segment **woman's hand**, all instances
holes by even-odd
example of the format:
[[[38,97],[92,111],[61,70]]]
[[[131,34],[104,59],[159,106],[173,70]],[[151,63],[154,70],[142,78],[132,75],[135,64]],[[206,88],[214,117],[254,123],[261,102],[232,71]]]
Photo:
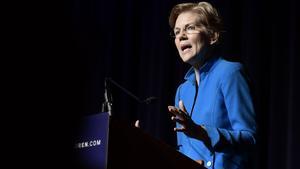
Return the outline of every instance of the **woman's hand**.
[[[136,128],[140,128],[140,121],[138,120],[136,120],[134,125]]]
[[[204,127],[196,124],[191,118],[189,115],[189,114],[186,109],[182,100],[180,100],[179,103],[179,109],[173,106],[168,106],[168,109],[169,111],[172,115],[171,120],[177,122],[183,127],[177,128],[175,126],[174,131],[183,132],[190,137],[198,139],[206,142],[207,140],[208,142],[208,136]]]
[[[195,124],[192,120],[188,114],[188,113],[184,105],[182,100],[180,100],[179,103],[179,109],[173,106],[168,106],[169,112],[172,114],[171,119],[173,121],[174,121],[178,122],[181,126],[181,128],[176,128],[175,126],[174,131],[184,132],[188,135],[192,136],[193,131],[192,130],[192,129]]]

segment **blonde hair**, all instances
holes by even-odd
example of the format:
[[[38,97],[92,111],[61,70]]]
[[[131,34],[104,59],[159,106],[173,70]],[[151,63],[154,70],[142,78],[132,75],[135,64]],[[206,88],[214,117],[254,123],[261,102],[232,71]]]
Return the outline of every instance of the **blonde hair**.
[[[222,22],[217,10],[209,3],[207,2],[201,2],[197,3],[183,3],[175,5],[172,9],[169,18],[169,24],[172,29],[174,29],[177,18],[181,13],[188,12],[194,12],[199,15],[199,23],[204,27],[206,31],[205,31],[208,36],[209,37],[213,37],[216,35],[218,36],[217,39],[222,31]]]

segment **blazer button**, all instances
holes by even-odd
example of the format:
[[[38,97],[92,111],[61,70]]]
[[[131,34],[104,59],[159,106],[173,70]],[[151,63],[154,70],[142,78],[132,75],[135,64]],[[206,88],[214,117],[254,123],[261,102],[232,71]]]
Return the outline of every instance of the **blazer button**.
[[[205,164],[209,167],[213,164],[211,163],[213,162],[209,161]]]

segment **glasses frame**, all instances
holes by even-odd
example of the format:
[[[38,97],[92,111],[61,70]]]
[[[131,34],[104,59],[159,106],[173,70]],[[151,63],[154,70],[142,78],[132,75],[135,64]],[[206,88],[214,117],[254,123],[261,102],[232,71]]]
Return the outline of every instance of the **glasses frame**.
[[[183,29],[179,29],[179,31],[177,34],[176,31],[178,30],[174,29],[170,31],[170,36],[173,38],[178,38],[180,34],[184,32],[184,33],[189,34],[196,34],[201,33],[201,29],[202,25],[198,24],[190,23],[191,24],[186,24]]]

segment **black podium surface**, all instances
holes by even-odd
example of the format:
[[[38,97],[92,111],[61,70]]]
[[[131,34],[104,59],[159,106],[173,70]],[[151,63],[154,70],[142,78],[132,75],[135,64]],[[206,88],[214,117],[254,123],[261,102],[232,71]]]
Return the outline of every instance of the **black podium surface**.
[[[133,126],[112,119],[110,123],[109,135],[108,156],[108,169],[128,168],[133,169],[154,169],[158,168],[175,169],[206,169],[203,167],[196,162],[184,155],[179,152],[169,145],[160,140],[154,138],[142,130]]]

